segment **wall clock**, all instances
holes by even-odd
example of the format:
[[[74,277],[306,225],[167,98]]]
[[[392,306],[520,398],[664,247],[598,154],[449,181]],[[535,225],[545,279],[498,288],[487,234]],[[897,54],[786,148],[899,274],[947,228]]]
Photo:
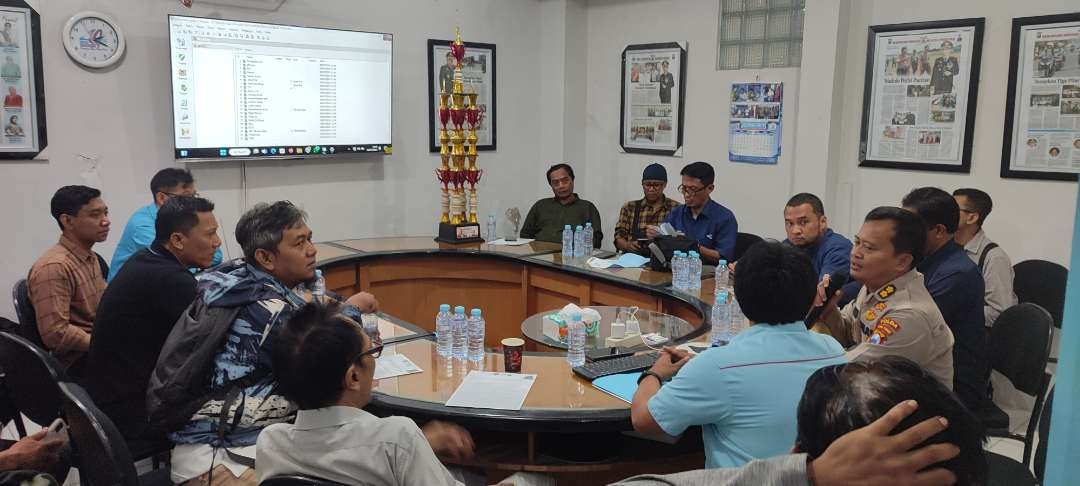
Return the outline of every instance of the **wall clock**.
[[[109,16],[98,12],[87,11],[74,14],[66,23],[63,30],[63,42],[68,55],[76,62],[87,67],[97,69],[105,68],[116,64],[122,57],[126,46],[123,33],[116,22]]]

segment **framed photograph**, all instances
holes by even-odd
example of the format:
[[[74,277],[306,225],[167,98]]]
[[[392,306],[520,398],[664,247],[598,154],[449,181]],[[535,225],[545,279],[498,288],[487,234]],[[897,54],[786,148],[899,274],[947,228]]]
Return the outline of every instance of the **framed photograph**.
[[[1011,178],[1077,181],[1080,173],[1080,13],[1018,18],[1013,19],[1008,88],[1001,163],[1001,178]]]
[[[39,14],[23,0],[0,0],[0,82],[3,95],[3,133],[0,139],[0,159],[32,159],[47,146],[45,114],[45,102]]]
[[[466,50],[462,65],[462,77],[463,87],[466,93],[474,92],[478,94],[477,101],[482,117],[477,129],[478,142],[477,151],[496,151],[496,44],[465,42]],[[439,94],[444,88],[449,91],[452,87],[454,72],[454,60],[450,53],[451,40],[428,39],[429,100],[429,151],[438,153],[440,149],[438,137],[440,126],[438,120],[438,110]]]
[[[874,26],[869,27],[865,82],[859,153],[860,167],[869,167],[970,173],[984,22],[984,18],[963,19]]]
[[[687,52],[678,42],[630,45],[622,52],[621,114],[620,127],[620,146],[626,152],[660,155],[679,155],[683,138],[684,100]]]

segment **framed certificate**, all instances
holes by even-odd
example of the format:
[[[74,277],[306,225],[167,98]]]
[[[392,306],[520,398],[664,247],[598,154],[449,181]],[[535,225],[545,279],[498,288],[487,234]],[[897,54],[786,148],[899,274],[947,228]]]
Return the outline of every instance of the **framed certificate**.
[[[866,73],[859,154],[860,166],[969,173],[973,137],[984,18],[952,20],[875,26],[869,27]]]
[[[0,89],[3,95],[2,119],[3,131],[0,141],[0,159],[32,159],[45,148],[47,142],[45,116],[45,103],[39,14],[23,0],[0,0]]]
[[[624,151],[657,155],[678,155],[682,145],[685,82],[686,76],[686,50],[676,42],[632,45],[626,47],[622,53],[622,63],[620,145]]]
[[[1014,178],[1077,181],[1080,173],[1080,13],[1018,18],[1013,19],[1009,77],[1001,163],[1001,178]]]
[[[468,93],[474,92],[478,94],[477,103],[481,112],[481,119],[477,129],[477,151],[496,151],[496,44],[465,42],[466,52],[462,62],[463,89]],[[438,107],[439,93],[445,88],[450,91],[454,74],[453,59],[450,55],[450,46],[453,41],[428,39],[429,103],[429,151],[434,152],[440,151],[438,116]]]

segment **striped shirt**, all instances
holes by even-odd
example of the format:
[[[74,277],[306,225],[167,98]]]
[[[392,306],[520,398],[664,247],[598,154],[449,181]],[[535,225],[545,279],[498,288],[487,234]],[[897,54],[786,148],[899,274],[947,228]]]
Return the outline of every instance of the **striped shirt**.
[[[626,202],[621,208],[618,221],[615,227],[614,238],[636,239],[645,237],[645,231],[648,226],[656,226],[662,223],[667,216],[680,203],[663,195],[663,198],[651,205],[644,199]],[[635,206],[640,204],[641,208],[637,226],[633,228],[634,222]]]
[[[89,348],[90,338],[97,307],[106,287],[106,282],[96,256],[93,252],[65,236],[61,236],[58,243],[47,250],[33,265],[28,278],[28,284],[31,301],[35,311],[38,329],[44,344],[63,365],[69,367],[86,354]]]

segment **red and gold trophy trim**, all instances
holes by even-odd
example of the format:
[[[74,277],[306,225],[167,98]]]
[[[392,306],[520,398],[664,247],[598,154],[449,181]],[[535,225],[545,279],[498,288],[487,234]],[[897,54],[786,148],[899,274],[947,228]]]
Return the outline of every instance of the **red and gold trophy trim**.
[[[435,171],[437,179],[442,184],[440,228],[438,241],[457,243],[461,242],[482,241],[479,235],[477,185],[484,173],[476,167],[478,137],[477,126],[483,121],[483,111],[477,106],[477,96],[475,92],[466,93],[463,83],[462,65],[466,48],[457,28],[455,39],[450,46],[450,52],[455,63],[452,86],[444,86],[439,94],[438,114],[441,128],[439,134],[441,166]],[[469,186],[467,193],[464,186],[467,182]]]

